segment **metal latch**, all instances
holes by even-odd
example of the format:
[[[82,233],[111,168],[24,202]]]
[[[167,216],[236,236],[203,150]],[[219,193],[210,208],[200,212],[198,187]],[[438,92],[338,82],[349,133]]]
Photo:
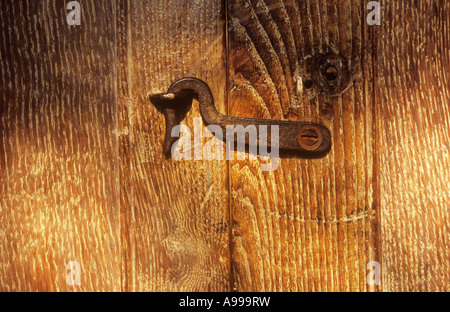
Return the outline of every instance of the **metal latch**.
[[[251,125],[258,126],[279,126],[279,141],[276,147],[279,148],[280,156],[304,158],[322,158],[326,156],[331,149],[331,134],[329,130],[322,125],[315,123],[245,118],[226,116],[218,112],[214,104],[212,93],[208,85],[204,82],[196,78],[184,78],[177,81],[170,87],[166,93],[151,95],[149,100],[164,113],[166,124],[166,128],[165,139],[163,145],[163,151],[167,159],[171,157],[172,146],[179,138],[171,136],[173,127],[179,125],[190,109],[194,98],[199,102],[200,112],[205,125],[218,125],[223,131],[221,138],[224,142],[226,139],[226,132],[227,126],[241,126],[246,127]],[[259,134],[257,139],[250,141],[249,136],[244,136],[237,139],[246,141],[240,143],[244,143],[248,150],[251,150],[249,146],[256,145],[257,152],[262,149],[259,147],[270,148],[274,147],[271,138],[271,131],[267,131],[267,137],[262,138]]]

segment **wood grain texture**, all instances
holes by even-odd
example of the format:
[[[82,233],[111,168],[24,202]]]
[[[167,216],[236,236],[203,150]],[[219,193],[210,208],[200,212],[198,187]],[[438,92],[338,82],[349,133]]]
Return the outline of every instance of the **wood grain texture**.
[[[230,0],[228,7],[229,15],[230,83],[230,115],[245,117],[310,121],[322,123],[332,131],[333,147],[330,155],[321,160],[282,159],[277,171],[261,173],[259,160],[235,161],[231,163],[232,253],[233,290],[242,291],[374,291],[380,288],[366,284],[367,264],[372,261],[379,261],[378,236],[379,208],[377,201],[379,196],[376,178],[375,106],[373,101],[374,31],[365,23],[366,1]],[[357,78],[351,88],[338,97],[313,96],[303,87],[304,81],[310,73],[304,72],[303,62],[307,57],[330,51],[341,54],[348,59]]]
[[[118,179],[118,144],[114,133],[117,129],[115,50],[115,25],[109,22],[115,19],[115,3],[110,1],[83,0],[82,26],[68,26],[66,19],[66,1],[43,0],[39,1],[1,1],[0,10],[0,291],[109,291],[120,290],[119,198]],[[70,271],[66,267],[70,260],[81,264],[81,286],[68,286],[65,279]]]
[[[449,226],[450,218],[450,122],[450,3],[446,1],[420,0],[418,1],[384,1],[378,60],[378,74],[376,95],[380,113],[380,117],[377,121],[382,132],[380,143],[382,147],[381,160],[382,219],[383,275],[384,291],[450,291],[450,252],[449,248],[450,236]]]
[[[154,0],[150,1],[119,1],[119,87],[120,137],[121,199],[123,258],[123,291],[229,291],[229,223],[228,168],[226,161],[185,161],[165,160],[162,149],[165,132],[165,121],[163,115],[148,101],[148,94],[166,92],[173,82],[187,76],[194,76],[207,82],[213,91],[218,109],[226,113],[226,74],[225,17],[222,1],[197,1]],[[197,103],[182,123],[194,129],[193,119],[200,116]]]
[[[450,2],[435,0],[382,1],[382,26],[368,26],[366,20],[368,0],[82,0],[82,26],[67,26],[67,1],[60,0],[22,1],[0,1],[0,291],[417,291],[449,291],[450,115]],[[330,155],[320,160],[281,159],[276,172],[261,172],[262,160],[207,161],[201,160],[179,161],[165,159],[161,150],[166,128],[163,116],[148,100],[148,94],[163,92],[175,81],[191,75],[209,83],[220,113],[241,117],[318,122],[330,128],[334,144]],[[309,90],[304,82],[313,76],[305,67],[308,57],[327,52],[339,53],[346,57],[355,76],[352,86],[337,98],[321,94],[316,81]],[[367,285],[368,262],[382,262],[382,286]],[[68,261],[81,263],[81,286],[70,287],[66,282]],[[194,129],[194,118],[201,116],[196,102],[182,124]]]

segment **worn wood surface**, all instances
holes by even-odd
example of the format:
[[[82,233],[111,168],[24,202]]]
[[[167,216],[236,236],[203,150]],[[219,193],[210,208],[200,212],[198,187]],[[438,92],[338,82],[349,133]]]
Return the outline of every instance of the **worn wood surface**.
[[[82,1],[82,26],[67,26],[65,1],[7,1],[0,1],[0,291],[410,291],[449,290],[449,192],[450,176],[449,41],[450,3],[436,0],[381,1],[383,10],[381,27],[366,24],[367,1],[335,0],[204,0],[152,0]],[[178,161],[165,159],[162,153],[165,125],[163,115],[147,100],[147,94],[165,92],[174,80],[191,75],[208,82],[220,111],[232,116],[320,122],[331,130],[334,144],[331,153],[322,160],[282,159],[276,172],[261,172],[262,160],[207,161],[203,160]],[[304,66],[307,56],[330,51],[346,56],[355,75],[353,85],[337,98],[317,93],[316,85],[307,90],[305,81],[310,77]],[[382,263],[382,286],[371,286],[366,283],[368,262]],[[68,261],[81,263],[81,286],[70,287],[66,282]],[[194,118],[200,116],[196,102],[183,123],[194,130]]]
[[[373,92],[373,30],[365,23],[366,1],[259,1],[233,0],[229,2],[230,94],[230,114],[239,116],[319,122],[330,128],[333,139],[333,148],[329,156],[321,160],[282,159],[276,172],[261,173],[259,161],[235,161],[231,163],[231,207],[233,224],[232,251],[233,289],[241,291],[361,291],[378,290],[366,284],[367,264],[372,261],[379,261],[376,225],[379,219],[376,201],[378,194],[374,156],[376,152]],[[348,59],[355,72],[363,72],[350,89],[338,97],[319,96],[311,98],[303,86],[306,75],[302,63],[305,58],[330,51],[341,54]]]
[[[123,257],[123,291],[225,291],[229,289],[229,228],[228,169],[226,161],[208,161],[198,160],[184,161],[166,160],[161,152],[165,131],[164,117],[148,100],[147,94],[164,92],[178,79],[188,76],[194,76],[206,81],[212,89],[218,108],[225,114],[226,78],[225,23],[223,1],[119,1],[119,57],[120,61],[119,88],[121,176],[121,188],[122,238],[124,242]],[[194,117],[200,117],[198,105],[194,104],[184,123],[194,130]]]
[[[380,114],[377,120],[382,134],[379,144],[382,150],[380,167],[382,223],[383,269],[383,283],[385,291],[450,291],[450,251],[449,247],[450,237],[449,225],[450,219],[450,93],[450,3],[445,1],[421,0],[417,1],[384,1],[378,60],[378,71],[376,95]]]
[[[120,248],[119,233],[118,144],[114,132],[117,128],[115,49],[115,26],[108,21],[115,19],[115,3],[110,1],[83,0],[82,26],[70,27],[66,21],[66,1],[2,1],[0,5],[0,291],[120,291]],[[68,286],[65,277],[71,272],[65,266],[71,261],[77,261],[81,267],[81,286]]]

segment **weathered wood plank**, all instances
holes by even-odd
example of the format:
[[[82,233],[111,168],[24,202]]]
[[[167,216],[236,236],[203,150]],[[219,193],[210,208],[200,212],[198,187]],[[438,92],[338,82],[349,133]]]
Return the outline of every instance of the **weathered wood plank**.
[[[381,159],[382,221],[383,275],[384,291],[450,291],[449,257],[450,183],[450,81],[450,5],[448,1],[421,0],[417,1],[383,1],[383,18],[380,34],[380,48],[378,58],[377,101],[379,109],[379,117],[377,121],[382,132],[380,143],[382,147]]]
[[[369,27],[365,22],[367,1],[229,0],[229,81],[226,85],[225,1],[82,1],[82,25],[69,27],[66,22],[66,1],[1,1],[0,12],[0,291],[227,291],[370,291],[382,289],[366,284],[367,262],[380,261],[383,265],[383,291],[449,291],[449,174],[450,170],[449,47],[450,3],[436,0],[383,1],[382,27]],[[211,87],[220,111],[235,116],[321,122],[332,130],[334,150],[323,160],[282,159],[276,172],[260,171],[261,161],[231,161],[229,169],[226,161],[167,161],[161,153],[165,127],[163,116],[147,101],[147,94],[165,91],[172,82],[187,75],[204,79]],[[305,57],[330,50],[348,57],[357,76],[354,85],[339,97],[317,96],[305,87]],[[67,262],[78,261],[81,265],[81,286],[67,286]],[[193,118],[200,116],[196,104],[183,123],[194,129]],[[231,102],[227,110],[227,91]]]
[[[229,4],[230,92],[230,115],[246,117],[295,120],[319,122],[329,127],[333,136],[333,150],[324,160],[283,159],[275,172],[260,172],[260,161],[232,161],[231,166],[231,206],[233,226],[232,251],[233,289],[241,291],[371,291],[379,289],[366,283],[366,267],[369,262],[379,260],[377,230],[379,208],[376,204],[379,195],[376,180],[375,106],[373,100],[373,30],[365,23],[366,1],[230,0]],[[307,56],[330,51],[340,53],[349,60],[355,73],[361,73],[351,88],[337,98],[321,95],[314,97],[306,88],[303,61]]]
[[[226,112],[226,76],[225,15],[222,1],[180,1],[170,0],[142,1],[119,1],[119,58],[120,62],[119,89],[121,177],[121,200],[123,255],[123,291],[229,291],[229,224],[228,169],[226,161],[178,161],[164,159],[162,148],[165,131],[164,117],[148,100],[148,93],[164,93],[175,80],[188,76],[193,76],[204,80],[210,85],[216,100],[216,105],[222,112]],[[194,130],[193,117],[201,117],[195,103],[193,108],[183,123]]]
[[[115,52],[115,25],[109,21],[115,20],[115,1],[83,0],[80,26],[69,26],[66,21],[66,1],[1,1],[0,8],[0,247],[0,291],[120,291],[120,263],[119,224],[117,152],[118,145],[116,137],[117,123]],[[65,281],[69,271],[66,266],[72,260],[81,264],[81,286],[70,287]]]

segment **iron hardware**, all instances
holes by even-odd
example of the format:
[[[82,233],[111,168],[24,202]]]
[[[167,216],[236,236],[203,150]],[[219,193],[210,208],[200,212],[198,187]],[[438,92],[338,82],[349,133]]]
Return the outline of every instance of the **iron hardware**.
[[[251,125],[260,126],[279,126],[279,142],[278,146],[281,156],[305,158],[323,158],[328,154],[331,148],[331,134],[329,130],[321,124],[313,123],[260,119],[242,118],[238,117],[226,116],[218,112],[214,104],[212,93],[208,85],[204,82],[196,78],[184,78],[175,82],[166,93],[151,95],[150,100],[156,107],[163,111],[166,122],[166,130],[165,139],[163,145],[163,151],[167,158],[171,157],[172,145],[179,139],[176,137],[171,137],[173,127],[178,126],[191,108],[193,99],[195,99],[199,102],[200,112],[205,125],[216,125],[221,126],[224,135],[226,132],[227,126],[241,126],[246,127]],[[267,137],[262,138],[258,136],[256,143],[257,147],[263,146],[267,148],[272,148],[271,143],[271,131],[267,130]],[[255,142],[249,142],[248,135],[244,139],[248,151],[250,146],[255,144]],[[221,137],[225,141],[226,135]]]

